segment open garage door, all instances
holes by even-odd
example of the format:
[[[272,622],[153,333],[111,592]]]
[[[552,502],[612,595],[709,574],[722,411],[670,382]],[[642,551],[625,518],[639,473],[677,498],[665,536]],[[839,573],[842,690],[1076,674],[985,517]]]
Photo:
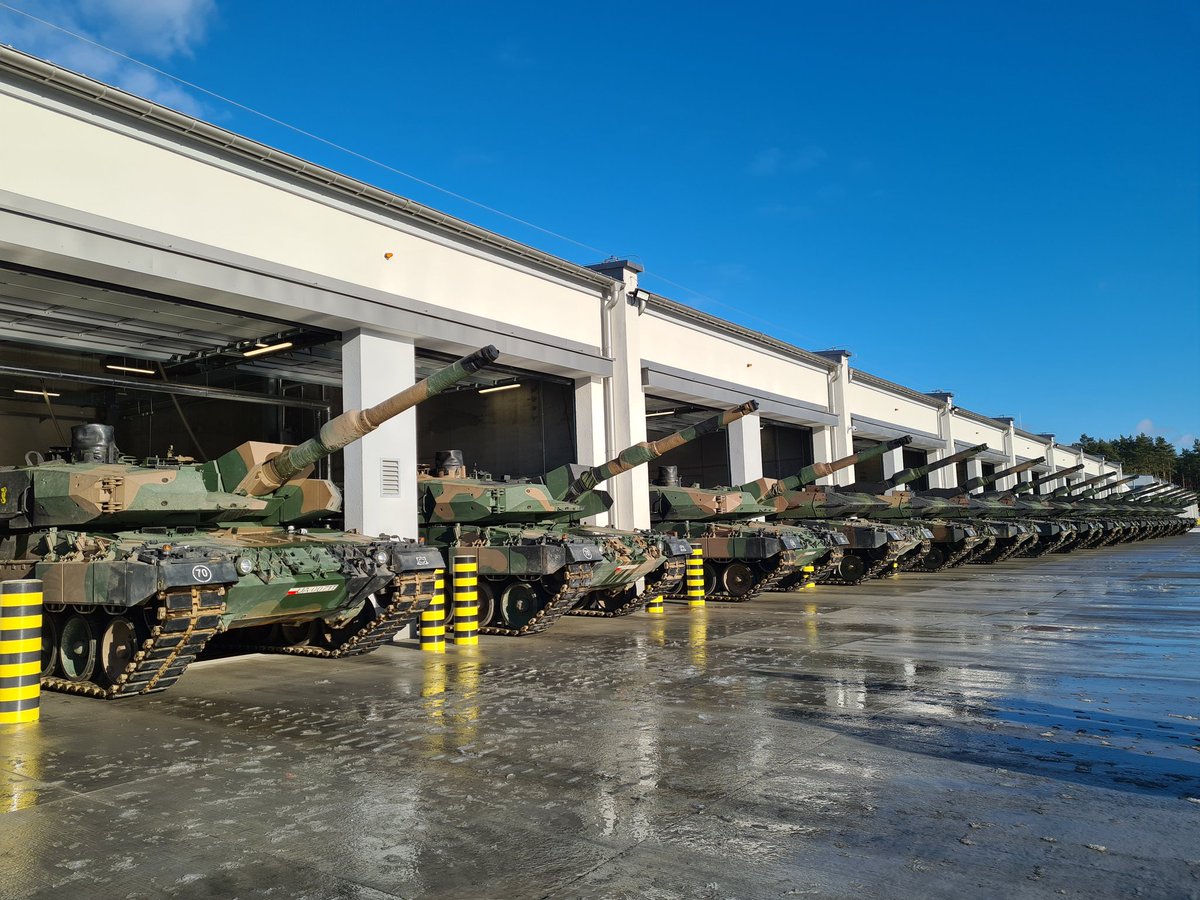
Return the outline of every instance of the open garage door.
[[[763,475],[772,478],[785,478],[796,474],[814,461],[813,438],[813,430],[807,427],[764,422],[761,429]]]
[[[698,484],[707,487],[730,484],[728,438],[726,432],[722,430],[702,437],[666,453],[655,462],[649,475],[652,482],[657,477],[657,467],[669,465],[677,466],[680,483],[686,485]],[[647,413],[646,426],[649,441],[653,441],[709,418],[722,410],[693,405],[670,399],[648,395],[645,399]]]
[[[498,478],[535,476],[577,460],[575,433],[574,383],[570,380],[514,368],[493,365],[417,408],[418,436],[418,463],[432,466],[437,450],[461,449],[468,469],[485,471]],[[455,358],[418,350],[416,364],[418,378],[424,377]]]
[[[0,267],[0,421],[0,464],[20,464],[26,453],[69,444],[71,426],[91,421],[113,425],[121,451],[136,457],[177,455],[206,460],[248,439],[290,443],[306,437],[340,407],[340,360],[336,347],[340,335],[154,294],[29,269]]]

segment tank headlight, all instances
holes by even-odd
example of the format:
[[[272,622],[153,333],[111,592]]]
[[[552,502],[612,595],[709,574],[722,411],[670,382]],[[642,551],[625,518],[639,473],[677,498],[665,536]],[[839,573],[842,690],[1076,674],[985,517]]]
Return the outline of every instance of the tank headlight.
[[[252,559],[248,557],[243,556],[236,559],[235,566],[238,573],[243,576],[248,575],[254,570],[254,563]]]
[[[389,554],[383,550],[378,550],[373,553],[373,558],[377,564],[384,565],[389,561]]]

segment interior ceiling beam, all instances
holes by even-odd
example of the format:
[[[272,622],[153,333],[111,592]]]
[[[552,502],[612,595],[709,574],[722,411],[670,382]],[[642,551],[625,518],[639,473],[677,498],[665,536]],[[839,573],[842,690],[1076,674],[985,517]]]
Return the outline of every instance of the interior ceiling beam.
[[[310,409],[330,413],[331,405],[327,402],[285,397],[279,397],[238,390],[169,382],[80,374],[61,371],[5,365],[0,365],[0,375],[6,375],[71,382],[180,396],[186,396],[262,405]]]

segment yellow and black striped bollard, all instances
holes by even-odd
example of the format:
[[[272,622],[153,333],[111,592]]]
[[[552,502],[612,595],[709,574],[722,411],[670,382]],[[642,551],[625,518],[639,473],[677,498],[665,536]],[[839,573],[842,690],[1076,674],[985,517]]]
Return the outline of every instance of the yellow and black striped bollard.
[[[434,594],[429,605],[420,615],[420,646],[422,651],[437,653],[445,653],[445,569],[436,569],[435,574]]]
[[[455,646],[478,646],[478,556],[473,553],[456,553],[452,560],[454,596],[453,618],[454,642]]]
[[[815,571],[815,567],[812,565],[807,565],[802,568],[802,570],[806,577],[802,586],[804,588],[812,588],[816,586],[816,583],[812,576]]]
[[[705,601],[703,558],[703,550],[699,544],[694,544],[686,565],[686,582],[688,602],[688,606],[694,608],[705,607]]]
[[[42,620],[42,582],[38,580],[14,580],[0,582],[0,725],[36,722],[40,717],[41,642]]]
[[[664,600],[663,595],[655,593],[648,602],[646,608],[647,613],[653,615],[660,615],[664,614]]]

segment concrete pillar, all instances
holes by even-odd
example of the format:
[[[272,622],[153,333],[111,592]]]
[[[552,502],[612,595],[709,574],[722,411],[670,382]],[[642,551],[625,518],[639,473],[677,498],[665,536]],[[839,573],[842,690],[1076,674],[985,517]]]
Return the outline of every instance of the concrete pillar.
[[[731,484],[738,485],[760,478],[763,473],[761,423],[759,414],[755,413],[746,416],[728,426],[727,431],[729,462],[731,477]]]
[[[416,432],[416,409],[411,409],[384,423],[375,431],[344,448],[344,504],[346,527],[369,535],[394,534],[410,538],[416,536],[417,506],[415,479],[417,451]],[[343,334],[343,405],[345,409],[364,408],[377,403],[415,382],[415,347],[411,340],[377,336],[357,330]],[[385,494],[383,472],[398,471],[398,479],[388,478],[389,486],[399,485],[398,492]]]
[[[943,406],[938,410],[938,434],[942,445],[935,450],[930,450],[928,454],[928,462],[932,463],[955,453],[953,430],[953,396],[951,392],[939,391],[928,393],[942,402]],[[932,472],[929,477],[930,488],[952,488],[957,486],[957,476],[956,467],[951,465]]]
[[[813,426],[813,453],[815,462],[832,462],[837,458],[833,452],[834,428],[829,426]],[[823,476],[818,478],[816,483],[820,485],[828,485],[836,483],[835,476]]]
[[[885,479],[890,478],[905,468],[903,461],[903,448],[895,448],[884,453],[882,457],[883,474]],[[909,489],[908,484],[899,489]]]
[[[640,311],[635,295],[638,285],[637,275],[644,269],[639,264],[625,260],[613,260],[589,267],[616,279],[611,298],[604,305],[604,329],[608,345],[606,350],[614,362],[614,375],[608,380],[605,402],[611,456],[647,438],[644,394],[641,375],[642,360],[639,321]],[[610,479],[606,487],[615,502],[610,516],[612,524],[621,528],[648,528],[650,524],[649,505],[649,473],[645,465]]]
[[[976,478],[983,476],[982,462],[977,456],[966,461],[968,481]]]
[[[582,378],[575,381],[575,415],[576,460],[582,465],[597,465],[606,461],[609,457],[606,442],[605,413],[605,382],[599,378]],[[608,525],[609,513],[585,519],[587,524]]]
[[[1012,466],[1017,464],[1015,452],[1015,427],[1012,419],[1004,419],[1007,425],[1003,438],[1003,451],[1006,457],[1006,462],[1001,468]],[[1016,476],[1006,476],[994,483],[993,490],[1007,490],[1016,483]]]
[[[1058,471],[1055,455],[1055,444],[1054,435],[1050,433],[1043,433],[1040,436],[1046,439],[1045,448],[1046,465],[1048,472],[1053,473]],[[1058,486],[1058,479],[1051,479],[1040,486],[1038,490],[1043,494],[1052,492]]]
[[[837,417],[837,423],[829,427],[829,436],[831,460],[842,458],[853,453],[853,434],[852,417],[848,399],[851,368],[849,364],[851,353],[843,349],[820,351],[819,355],[838,363],[829,373],[828,392],[829,412]],[[823,478],[822,483],[832,483],[836,485],[848,485],[855,480],[855,467],[851,466],[834,473],[831,480]]]

